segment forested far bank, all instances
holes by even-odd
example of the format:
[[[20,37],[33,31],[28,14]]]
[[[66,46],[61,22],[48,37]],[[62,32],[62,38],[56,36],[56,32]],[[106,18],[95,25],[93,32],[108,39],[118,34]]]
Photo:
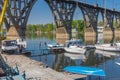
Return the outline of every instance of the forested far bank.
[[[55,32],[56,30],[56,25],[52,23],[47,23],[49,24],[28,24],[26,28],[26,33],[38,33],[36,32],[42,33],[46,33]],[[82,20],[73,20],[72,23],[72,28],[76,28],[78,31],[79,32],[83,32],[84,30],[84,21]]]
[[[43,33],[47,33],[54,32],[55,34],[56,30],[56,25],[52,23],[47,23],[49,24],[28,24],[26,29],[26,33],[37,33],[35,32]],[[72,29],[75,29],[75,27],[78,32],[79,33],[83,33],[84,29],[85,24],[84,26],[84,20],[73,20],[72,23]],[[101,21],[99,21],[97,25],[99,26],[103,26],[105,24]],[[113,27],[114,26],[115,29],[117,25],[114,21]]]

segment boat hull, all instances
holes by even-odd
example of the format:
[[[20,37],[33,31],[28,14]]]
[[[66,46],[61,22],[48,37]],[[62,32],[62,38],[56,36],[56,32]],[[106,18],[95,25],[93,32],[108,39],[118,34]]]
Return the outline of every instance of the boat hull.
[[[105,44],[107,45],[96,45],[96,49],[107,51],[118,52],[120,52],[120,47],[116,46],[112,46],[109,44]]]
[[[64,48],[66,52],[72,53],[83,54],[85,53],[86,49],[85,48],[75,47],[71,46],[73,47],[66,47]]]

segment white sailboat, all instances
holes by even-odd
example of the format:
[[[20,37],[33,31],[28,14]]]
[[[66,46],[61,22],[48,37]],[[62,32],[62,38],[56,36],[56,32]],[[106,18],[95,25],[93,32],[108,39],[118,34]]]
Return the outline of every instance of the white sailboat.
[[[95,45],[96,49],[107,51],[120,52],[120,47],[119,43],[114,43],[110,44],[99,44]]]
[[[101,44],[98,42],[99,43],[95,45],[96,49],[107,51],[118,52],[120,52],[120,43],[113,43],[105,44]],[[105,2],[105,7],[104,18],[106,15],[106,0],[105,0],[104,4]],[[102,32],[102,27],[99,27],[99,32]],[[105,20],[106,22],[106,17]],[[105,28],[105,23],[104,26]],[[101,29],[101,30],[100,31],[100,29]]]

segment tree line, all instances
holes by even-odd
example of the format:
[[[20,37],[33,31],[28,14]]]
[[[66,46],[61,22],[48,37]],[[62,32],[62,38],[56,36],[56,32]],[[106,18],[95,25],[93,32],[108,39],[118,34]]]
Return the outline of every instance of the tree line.
[[[37,32],[46,33],[55,32],[56,30],[56,25],[52,23],[47,23],[49,24],[28,24],[26,28],[26,33],[33,33]],[[82,33],[84,30],[84,20],[73,20],[72,23],[72,28],[76,28],[79,33]],[[101,21],[99,21],[98,24],[98,26],[104,26],[104,23]],[[113,23],[114,28],[117,28],[114,26],[117,26],[116,22]]]
[[[38,32],[45,33],[53,32],[54,31],[55,33],[56,29],[56,25],[52,23],[47,23],[49,24],[28,24],[26,28],[26,33],[34,33],[38,31]],[[73,20],[72,23],[72,28],[77,28],[78,32],[80,32],[84,30],[84,21],[82,20]]]

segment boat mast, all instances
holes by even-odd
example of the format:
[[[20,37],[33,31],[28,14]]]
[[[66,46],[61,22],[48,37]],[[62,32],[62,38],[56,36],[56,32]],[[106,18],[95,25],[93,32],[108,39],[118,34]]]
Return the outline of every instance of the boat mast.
[[[104,29],[106,25],[105,26],[106,18],[106,0],[102,0],[104,1]]]

